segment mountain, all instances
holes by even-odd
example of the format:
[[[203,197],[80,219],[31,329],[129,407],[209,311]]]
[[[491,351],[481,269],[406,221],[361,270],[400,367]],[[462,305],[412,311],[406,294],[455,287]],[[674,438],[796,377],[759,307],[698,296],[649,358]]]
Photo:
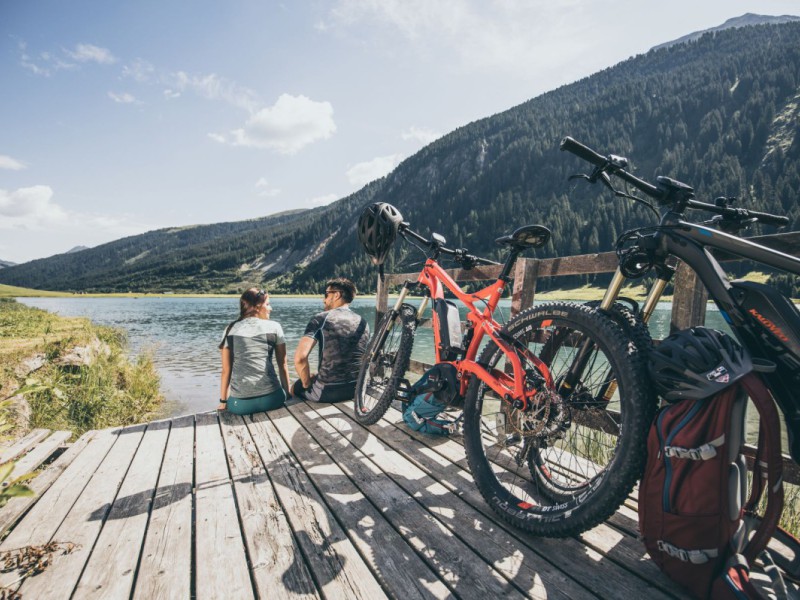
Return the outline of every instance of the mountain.
[[[241,222],[154,231],[82,251],[27,263],[0,271],[0,283],[64,290],[109,291],[133,290],[234,291],[250,285],[266,285],[272,291],[317,293],[332,274],[350,275],[363,290],[375,289],[376,271],[358,245],[354,229],[359,212],[371,201],[385,201],[397,206],[414,229],[424,234],[436,231],[447,237],[449,246],[466,247],[476,254],[497,258],[502,254],[492,240],[526,223],[543,223],[553,230],[552,242],[536,254],[544,258],[612,249],[618,234],[631,227],[653,224],[649,213],[633,203],[612,199],[598,188],[567,181],[570,174],[588,171],[588,165],[558,150],[560,140],[567,134],[603,152],[628,156],[634,172],[649,180],[662,173],[693,185],[703,200],[736,195],[741,205],[790,216],[789,230],[800,229],[800,139],[797,135],[800,107],[800,23],[738,27],[705,34],[693,41],[653,50],[503,112],[458,128],[405,160],[391,174],[326,207]],[[420,254],[400,243],[387,269],[408,270]],[[757,227],[752,233],[772,233],[774,229]]]
[[[67,254],[79,252],[88,249],[88,248],[89,247],[80,245],[74,247],[66,252]]]
[[[770,16],[772,15],[759,15],[751,13],[747,13],[741,16],[729,19],[719,26],[685,35],[675,40],[658,45],[652,49],[656,50],[674,45],[696,40],[706,33],[710,33],[722,31],[727,29],[766,24],[774,25],[797,21],[800,20],[800,17],[792,15]]]
[[[7,261],[0,260],[0,268],[10,267],[15,265],[16,263],[11,262]]]

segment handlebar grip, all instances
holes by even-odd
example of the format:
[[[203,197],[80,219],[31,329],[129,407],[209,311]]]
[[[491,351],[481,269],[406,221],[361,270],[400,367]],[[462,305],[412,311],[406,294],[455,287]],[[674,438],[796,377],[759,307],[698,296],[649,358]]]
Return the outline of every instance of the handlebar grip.
[[[789,224],[790,220],[786,217],[753,211],[748,210],[749,214],[763,224],[774,225],[778,226],[785,225]]]
[[[561,141],[560,146],[560,151],[567,151],[579,157],[580,158],[597,166],[602,166],[607,163],[607,159],[588,147],[568,136]]]

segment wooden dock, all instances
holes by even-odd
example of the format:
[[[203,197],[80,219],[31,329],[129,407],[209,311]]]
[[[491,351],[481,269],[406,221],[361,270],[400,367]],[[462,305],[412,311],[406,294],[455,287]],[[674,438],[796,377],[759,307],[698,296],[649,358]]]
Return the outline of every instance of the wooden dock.
[[[393,408],[380,423],[364,429],[351,418],[352,404],[324,405],[295,402],[283,409],[247,417],[210,413],[85,434],[31,483],[40,495],[0,546],[2,552],[58,542],[51,561],[41,573],[21,579],[17,570],[0,573],[0,585],[30,599],[71,598],[263,598],[474,598],[482,600],[497,598],[682,598],[682,594],[647,558],[636,536],[636,505],[632,499],[607,522],[576,538],[553,540],[533,537],[499,523],[472,483],[459,438],[447,439],[411,433]]]

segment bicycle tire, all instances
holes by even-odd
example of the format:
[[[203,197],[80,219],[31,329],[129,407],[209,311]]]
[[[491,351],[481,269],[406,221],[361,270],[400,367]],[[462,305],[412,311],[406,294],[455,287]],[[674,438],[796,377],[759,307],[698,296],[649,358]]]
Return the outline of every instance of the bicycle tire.
[[[548,412],[542,407],[536,416],[515,411],[508,403],[490,395],[488,386],[476,377],[470,382],[465,403],[464,439],[468,463],[477,487],[491,508],[505,521],[523,530],[545,537],[565,537],[583,532],[608,518],[623,502],[640,476],[644,465],[647,431],[655,411],[656,402],[646,383],[645,352],[632,343],[615,320],[591,307],[563,302],[555,302],[528,309],[511,319],[504,332],[546,363],[558,389],[565,368],[571,363],[573,351],[586,340],[590,358],[582,377],[569,394],[552,394],[547,397]],[[488,368],[502,370],[505,354],[493,343],[489,343],[478,361]],[[593,387],[607,381],[609,367],[618,386],[608,402],[592,396]],[[559,335],[561,342],[547,344]]]
[[[638,352],[645,356],[652,346],[652,339],[647,325],[627,307],[620,303],[615,303],[611,308],[599,312],[610,317],[622,330],[625,337],[635,344]],[[545,460],[538,448],[532,448],[528,457],[528,466],[531,476],[537,480],[541,493],[549,498],[552,502],[557,503],[568,501],[578,490],[574,487],[560,486],[552,477]],[[565,336],[553,335],[544,346],[539,358],[547,364],[551,362],[552,358],[558,351],[558,346],[564,342]],[[596,310],[601,302],[593,301],[583,305]]]
[[[397,314],[389,313],[383,318],[370,342],[359,372],[354,401],[354,415],[356,420],[363,425],[373,425],[385,414],[396,395],[400,383],[408,368],[416,329],[416,309],[408,304],[403,304]]]

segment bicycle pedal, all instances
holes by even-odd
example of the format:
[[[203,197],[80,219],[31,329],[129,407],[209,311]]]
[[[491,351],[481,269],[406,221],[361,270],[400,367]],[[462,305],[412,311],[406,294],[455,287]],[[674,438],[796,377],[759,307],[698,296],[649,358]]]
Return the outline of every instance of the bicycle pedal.
[[[402,379],[399,384],[396,393],[396,399],[404,402],[408,402],[413,399],[410,397],[411,393],[411,386],[410,382],[406,379]]]

